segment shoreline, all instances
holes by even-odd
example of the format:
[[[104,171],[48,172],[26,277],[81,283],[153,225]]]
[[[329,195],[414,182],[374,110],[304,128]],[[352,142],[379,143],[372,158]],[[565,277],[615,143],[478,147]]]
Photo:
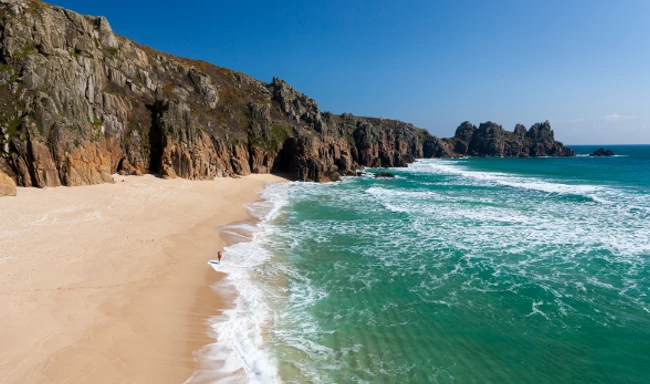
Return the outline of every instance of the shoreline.
[[[0,305],[8,310],[0,316],[0,337],[6,345],[0,352],[0,376],[8,383],[43,382],[76,382],[183,383],[202,365],[194,353],[215,340],[209,336],[209,320],[227,308],[231,298],[226,293],[216,293],[212,287],[224,277],[206,264],[224,245],[224,237],[216,228],[251,219],[245,206],[259,200],[258,193],[267,182],[282,182],[286,179],[272,175],[253,175],[238,179],[217,179],[213,181],[163,180],[150,176],[124,177],[115,175],[116,184],[44,189],[20,188],[18,197],[0,198]]]
[[[260,235],[264,236],[264,225],[275,213],[279,207],[276,200],[275,187],[270,187],[273,191],[265,190],[256,201],[247,205],[248,218],[240,221],[232,222],[217,229],[224,245],[224,267],[211,267],[222,279],[212,285],[212,289],[218,294],[221,299],[227,301],[215,314],[206,320],[210,329],[211,342],[194,351],[194,355],[199,366],[190,379],[186,380],[186,384],[205,384],[225,381],[246,382],[253,378],[255,382],[261,378],[263,382],[279,379],[264,347],[268,340],[269,312],[255,284],[251,284],[256,279],[248,273],[268,261],[268,253],[260,247]]]
[[[217,335],[212,327],[218,318],[222,320],[225,311],[235,309],[235,301],[239,293],[225,281],[228,273],[216,270],[209,265],[204,274],[204,284],[196,290],[195,299],[192,309],[193,314],[188,320],[197,334],[195,338],[186,343],[186,355],[192,357],[194,369],[191,375],[186,379],[185,383],[194,384],[210,383],[229,376],[218,372],[225,362],[221,359],[210,355],[213,350],[213,346],[217,343]],[[256,224],[261,221],[248,214],[248,218],[228,223],[215,229],[220,244],[219,251],[235,244],[251,240],[243,236],[237,240],[235,235],[222,232],[221,228],[244,223]],[[244,375],[244,372],[237,372],[236,375]],[[226,261],[227,254],[225,252],[223,261]],[[245,207],[255,202],[251,200]],[[215,250],[213,255],[217,255]]]

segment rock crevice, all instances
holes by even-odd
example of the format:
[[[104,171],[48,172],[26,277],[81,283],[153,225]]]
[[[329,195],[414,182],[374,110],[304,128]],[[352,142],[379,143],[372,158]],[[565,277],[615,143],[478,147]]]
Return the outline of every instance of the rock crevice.
[[[112,174],[118,172],[133,174],[155,173],[163,177],[202,179],[272,172],[281,172],[297,180],[330,181],[355,172],[360,167],[401,167],[421,157],[482,156],[568,156],[573,152],[554,140],[549,123],[536,124],[529,130],[519,126],[510,134],[494,123],[484,123],[477,128],[467,122],[462,125],[453,139],[440,139],[419,128],[401,121],[322,112],[316,102],[276,77],[269,83],[260,82],[244,74],[199,61],[174,57],[138,44],[116,35],[105,18],[85,16],[34,0],[0,0],[0,170],[21,186],[83,185],[112,182]]]

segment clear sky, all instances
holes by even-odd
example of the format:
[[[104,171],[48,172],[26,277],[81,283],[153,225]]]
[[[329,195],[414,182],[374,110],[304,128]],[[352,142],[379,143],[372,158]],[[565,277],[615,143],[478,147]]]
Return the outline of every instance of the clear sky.
[[[529,126],[538,121],[550,120],[558,139],[570,144],[650,143],[650,0],[589,1],[463,0],[436,1],[338,0],[285,1],[131,0],[52,0],[51,3],[86,14],[107,16],[115,32],[143,44],[175,55],[199,59],[240,71],[268,83],[276,75],[317,101],[323,111],[400,119],[430,130],[435,135],[450,136],[461,122],[468,120],[475,124],[490,120],[512,130],[517,122]]]

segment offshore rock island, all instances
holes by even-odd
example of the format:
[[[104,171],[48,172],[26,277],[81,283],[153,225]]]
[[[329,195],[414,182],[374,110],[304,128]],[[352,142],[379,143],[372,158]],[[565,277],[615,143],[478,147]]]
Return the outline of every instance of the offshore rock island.
[[[138,44],[115,34],[105,17],[91,17],[33,0],[0,0],[1,57],[0,62],[0,172],[6,173],[19,186],[73,186],[112,182],[114,173],[142,174],[151,173],[173,178],[204,179],[262,173],[283,173],[296,180],[319,181],[335,180],[362,167],[402,167],[418,158],[474,156],[517,157],[555,156],[574,156],[574,151],[555,140],[549,122],[535,124],[529,130],[518,124],[511,133],[491,121],[475,127],[469,121],[461,124],[453,138],[439,139],[425,130],[401,121],[322,112],[314,101],[278,78],[266,84],[244,74],[200,61],[175,57]]]

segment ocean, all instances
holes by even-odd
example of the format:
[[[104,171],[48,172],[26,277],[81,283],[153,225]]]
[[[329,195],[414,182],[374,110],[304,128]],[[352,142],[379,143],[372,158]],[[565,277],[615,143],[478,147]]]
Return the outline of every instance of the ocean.
[[[390,169],[395,179],[376,179],[372,174],[383,170],[369,170],[367,177],[352,177],[330,184],[294,183],[269,185],[262,193],[264,200],[249,208],[261,223],[227,229],[249,239],[227,248],[222,270],[229,273],[222,283],[237,291],[235,308],[212,320],[216,339],[215,357],[226,361],[220,372],[239,372],[247,383],[646,383],[650,382],[650,146],[609,146],[618,156],[605,158],[587,157],[596,147],[574,145],[578,157],[518,159],[488,158],[420,160],[406,168]],[[221,382],[239,382],[232,375]]]

